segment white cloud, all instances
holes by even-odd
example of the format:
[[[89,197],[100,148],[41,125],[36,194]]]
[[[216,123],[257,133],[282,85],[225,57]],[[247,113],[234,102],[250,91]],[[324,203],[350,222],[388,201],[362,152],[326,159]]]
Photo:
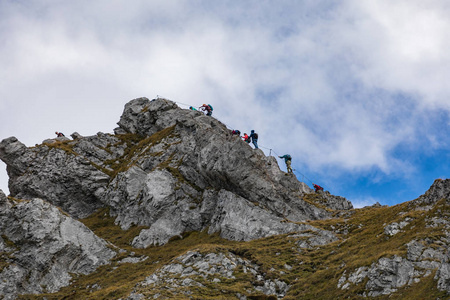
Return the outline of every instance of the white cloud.
[[[391,153],[401,144],[417,145],[433,122],[426,119],[430,108],[450,111],[450,89],[446,81],[450,74],[449,58],[446,52],[450,22],[447,17],[449,6],[445,1],[345,1],[339,4],[330,2],[252,1],[239,4],[233,2],[137,1],[116,1],[32,2],[25,5],[18,2],[3,2],[0,6],[0,67],[0,103],[1,115],[0,138],[15,135],[28,145],[40,142],[57,130],[69,133],[94,134],[98,131],[112,131],[126,101],[142,96],[154,97],[158,94],[173,100],[194,105],[210,102],[215,108],[215,116],[243,132],[255,128],[260,134],[260,143],[279,152],[290,152],[300,161],[317,171],[331,165],[340,171],[360,172],[377,168],[388,174],[412,172],[413,166]],[[431,147],[441,147],[439,136],[429,136]]]
[[[374,198],[368,197],[369,198],[351,200],[352,203],[354,208],[362,208],[367,206],[371,206],[377,203],[379,203],[379,200]]]

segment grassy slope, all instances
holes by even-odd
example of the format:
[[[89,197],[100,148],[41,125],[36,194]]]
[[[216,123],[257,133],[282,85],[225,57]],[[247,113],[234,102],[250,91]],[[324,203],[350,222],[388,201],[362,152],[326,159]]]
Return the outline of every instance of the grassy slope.
[[[409,202],[391,207],[357,209],[347,216],[328,220],[306,222],[320,228],[340,232],[338,241],[328,245],[311,249],[299,249],[296,245],[297,240],[287,235],[275,236],[249,242],[233,242],[222,239],[217,235],[195,232],[185,234],[182,239],[171,240],[166,246],[135,249],[129,246],[130,241],[136,236],[143,227],[134,227],[124,231],[114,224],[114,219],[110,217],[107,209],[102,210],[81,221],[98,235],[126,252],[118,255],[112,264],[99,268],[95,273],[85,276],[74,276],[72,285],[62,289],[59,293],[34,296],[28,295],[22,296],[18,299],[40,299],[44,296],[48,299],[115,299],[126,297],[139,282],[174,258],[190,250],[197,250],[205,252],[229,251],[257,263],[269,278],[282,280],[292,286],[285,299],[358,299],[363,291],[364,284],[354,285],[348,290],[337,289],[338,280],[346,270],[348,275],[360,266],[369,266],[383,257],[391,257],[395,255],[406,256],[406,244],[414,239],[420,240],[427,238],[438,240],[444,235],[441,228],[426,228],[426,219],[449,211],[448,205],[442,200],[430,211],[415,211]],[[105,163],[110,171],[98,167],[112,178],[132,165],[134,161],[147,153],[151,146],[166,138],[173,136],[174,126],[145,139],[135,135],[120,135],[121,143],[127,143],[127,150],[123,156]],[[249,287],[251,279],[240,273],[236,280],[223,280],[212,287],[205,282],[206,288],[197,288],[192,290],[195,296],[201,299],[231,299],[238,292],[245,294],[244,289]],[[387,299],[433,299],[447,297],[445,293],[437,291],[433,274],[415,284],[401,289]],[[389,237],[384,234],[384,227],[393,222],[399,222],[407,217],[413,220],[394,237]],[[116,262],[132,253],[138,256],[144,255],[149,257],[146,261],[136,264],[120,264]],[[73,154],[69,143],[62,142],[51,146]],[[320,207],[320,199],[311,193],[305,200]],[[257,294],[253,299],[264,299],[269,297]],[[100,290],[89,288],[96,284],[102,286]],[[289,271],[285,265],[293,266]],[[219,295],[215,290],[221,291]]]
[[[190,250],[197,250],[204,252],[230,251],[258,264],[266,274],[266,278],[279,279],[293,286],[285,299],[360,299],[364,284],[353,286],[348,290],[337,289],[338,280],[346,269],[348,274],[362,266],[369,266],[380,258],[396,255],[405,256],[407,243],[413,239],[431,238],[437,241],[442,235],[442,228],[425,228],[426,219],[449,210],[448,204],[441,200],[432,211],[408,211],[408,202],[394,207],[368,208],[355,210],[349,219],[335,219],[309,222],[309,224],[325,229],[347,229],[349,234],[341,234],[340,240],[328,245],[311,249],[300,249],[295,245],[298,240],[287,235],[275,236],[249,242],[233,242],[222,239],[217,235],[195,232],[185,234],[182,239],[173,240],[164,246],[145,249],[133,249],[128,244],[141,228],[137,227],[124,231],[114,224],[113,218],[109,217],[107,210],[102,210],[83,221],[93,232],[128,252],[119,255],[111,265],[102,267],[91,275],[74,277],[73,284],[54,294],[39,295],[39,297],[23,296],[19,299],[42,299],[42,295],[49,299],[117,299],[129,295],[137,283],[176,257]],[[238,292],[245,294],[244,289],[249,287],[251,279],[242,273],[234,280],[226,280],[208,287],[192,289],[194,295],[201,299],[231,299]],[[445,298],[447,294],[437,291],[435,277],[431,275],[416,284],[401,289],[395,294],[377,299],[428,299]],[[384,233],[384,227],[390,223],[402,220],[408,216],[414,220],[394,237],[387,237]],[[135,252],[136,256],[145,255],[149,257],[146,261],[136,264],[120,264],[116,262],[131,252]],[[92,290],[85,287],[99,284],[102,290]],[[291,270],[285,269],[285,264],[292,266]],[[263,294],[255,297],[264,300]]]

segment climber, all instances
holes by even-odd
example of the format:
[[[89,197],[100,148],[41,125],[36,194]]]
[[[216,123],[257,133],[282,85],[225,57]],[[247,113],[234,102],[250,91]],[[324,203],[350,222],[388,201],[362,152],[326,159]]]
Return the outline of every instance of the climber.
[[[58,136],[56,137],[64,137],[65,135],[61,132],[57,132],[57,131],[54,133]]]
[[[246,134],[248,133],[244,133],[244,136],[241,138],[243,138],[245,142],[250,143],[250,137]]]
[[[287,167],[287,171],[288,173],[292,173],[291,163],[292,157],[288,154],[286,154],[282,156],[279,156],[279,158],[285,159],[286,167]]]
[[[190,106],[189,109],[192,110],[197,111],[197,109],[192,106]]]
[[[314,188],[316,193],[319,191],[323,191],[323,187],[320,186],[313,183]]]
[[[204,104],[200,107],[198,108],[200,109],[207,112],[206,114],[207,116],[211,116],[212,114],[213,109],[211,105],[209,104]]]
[[[240,136],[240,133],[242,133],[238,130],[232,130],[232,135],[236,135]]]
[[[251,133],[250,137],[252,140],[253,145],[254,143],[255,149],[258,149],[257,141],[258,139],[258,134],[254,132],[256,131],[252,130],[251,129]]]

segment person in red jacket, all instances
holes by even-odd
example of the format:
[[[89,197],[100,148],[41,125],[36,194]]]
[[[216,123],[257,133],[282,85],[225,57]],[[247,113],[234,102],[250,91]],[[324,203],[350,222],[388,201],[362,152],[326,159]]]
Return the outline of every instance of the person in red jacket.
[[[323,191],[323,187],[320,186],[313,183],[314,188],[316,193],[319,191]]]
[[[250,143],[250,137],[246,134],[248,133],[244,133],[244,136],[241,138],[243,138],[245,142]]]
[[[64,137],[65,135],[63,133],[59,132],[55,132],[55,133],[57,136],[58,137]]]
[[[211,116],[212,114],[212,110],[213,110],[211,105],[209,104],[204,104],[200,107],[198,108],[200,109],[207,112],[206,114],[207,116]]]

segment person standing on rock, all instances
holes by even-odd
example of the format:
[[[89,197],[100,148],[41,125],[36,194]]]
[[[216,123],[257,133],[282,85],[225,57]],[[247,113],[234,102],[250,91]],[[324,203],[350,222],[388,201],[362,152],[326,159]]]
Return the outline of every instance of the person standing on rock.
[[[211,116],[212,114],[213,109],[211,105],[209,104],[204,104],[200,107],[198,108],[202,110],[202,111],[206,111],[207,112],[206,114],[207,116]]]
[[[243,138],[245,142],[250,143],[250,137],[246,134],[248,133],[244,133],[243,137],[241,138]]]
[[[287,168],[287,171],[288,173],[292,173],[293,171],[291,167],[291,163],[292,157],[288,154],[286,154],[282,156],[279,156],[279,158],[285,159],[285,163]]]
[[[254,143],[255,149],[258,149],[258,143],[257,145],[258,138],[258,134],[254,132],[256,131],[252,130],[251,129],[251,133],[250,137],[252,140],[253,145]]]

